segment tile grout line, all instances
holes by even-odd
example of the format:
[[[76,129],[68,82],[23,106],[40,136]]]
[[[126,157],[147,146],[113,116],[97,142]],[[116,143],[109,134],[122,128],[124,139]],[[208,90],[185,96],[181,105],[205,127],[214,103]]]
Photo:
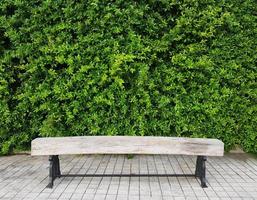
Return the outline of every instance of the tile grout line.
[[[111,177],[110,182],[108,186],[107,191],[105,197],[106,200],[111,184],[113,179],[113,177]],[[118,158],[116,155],[116,158],[114,166],[112,172],[112,174],[114,174],[117,162]],[[113,156],[113,155],[112,154],[112,156]]]
[[[83,194],[82,199],[83,199],[88,188],[94,177],[91,177],[89,182]],[[94,173],[96,173],[99,167],[101,162],[102,162],[103,158],[103,155],[101,159],[102,160],[100,160],[98,165],[97,168],[96,168]],[[90,168],[93,164],[95,160],[95,158],[94,158],[90,166],[87,171],[87,173],[90,169]]]
[[[116,198],[114,199],[118,200],[117,197],[118,199],[118,194],[121,180],[121,175],[119,178],[119,183],[116,195]],[[123,154],[123,162],[121,170],[120,174],[121,173],[122,174],[123,173],[123,169],[125,160],[125,156]]]

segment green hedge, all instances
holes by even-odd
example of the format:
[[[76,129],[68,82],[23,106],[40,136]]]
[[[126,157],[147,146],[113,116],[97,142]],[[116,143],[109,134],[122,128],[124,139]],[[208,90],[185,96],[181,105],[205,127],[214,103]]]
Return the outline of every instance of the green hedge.
[[[102,135],[152,135],[219,138],[225,142],[227,150],[237,144],[242,146],[247,152],[257,152],[257,0],[140,0],[136,1],[124,0],[111,1],[87,0],[1,0],[0,5],[0,137],[1,154],[6,154],[15,149],[29,148],[30,140],[39,136]]]

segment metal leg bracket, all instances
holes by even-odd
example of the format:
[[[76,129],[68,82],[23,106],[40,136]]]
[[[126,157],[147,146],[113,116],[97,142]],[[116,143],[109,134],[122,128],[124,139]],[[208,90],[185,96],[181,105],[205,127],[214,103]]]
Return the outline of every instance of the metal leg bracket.
[[[50,157],[49,155],[49,160],[50,164],[49,169],[49,185],[48,183],[47,188],[52,188],[53,186],[54,181],[57,176],[59,178],[61,176],[60,167],[59,159],[58,155],[51,155]]]
[[[199,178],[201,182],[201,186],[202,188],[206,188],[207,187],[206,180],[206,166],[205,161],[206,163],[207,157],[205,156],[197,156],[196,165],[195,176]]]

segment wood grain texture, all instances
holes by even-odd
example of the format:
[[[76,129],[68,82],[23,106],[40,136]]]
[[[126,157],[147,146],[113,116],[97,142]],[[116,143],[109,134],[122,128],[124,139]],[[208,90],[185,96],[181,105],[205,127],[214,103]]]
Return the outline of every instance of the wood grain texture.
[[[224,144],[219,140],[215,139],[193,138],[164,137],[140,136],[80,136],[76,137],[57,137],[39,138],[32,140],[31,155],[52,155],[75,154],[166,154],[189,155],[221,156],[223,156],[224,150]]]

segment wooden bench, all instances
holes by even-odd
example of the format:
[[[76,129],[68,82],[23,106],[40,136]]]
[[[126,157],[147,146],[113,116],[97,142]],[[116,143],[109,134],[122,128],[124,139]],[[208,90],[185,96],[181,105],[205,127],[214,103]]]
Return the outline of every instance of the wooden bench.
[[[206,170],[205,161],[207,160],[207,156],[223,156],[224,150],[224,144],[220,140],[214,139],[192,138],[165,137],[139,136],[79,136],[77,137],[57,137],[37,138],[32,141],[31,154],[33,156],[44,155],[48,155],[50,163],[49,174],[49,183],[46,187],[52,188],[56,177],[69,176],[81,176],[85,177],[90,176],[193,176],[199,178],[202,187],[207,187],[206,182]],[[64,155],[67,154],[144,154],[189,155],[193,155],[197,156],[195,174],[81,174],[61,174],[59,159],[58,155]]]

